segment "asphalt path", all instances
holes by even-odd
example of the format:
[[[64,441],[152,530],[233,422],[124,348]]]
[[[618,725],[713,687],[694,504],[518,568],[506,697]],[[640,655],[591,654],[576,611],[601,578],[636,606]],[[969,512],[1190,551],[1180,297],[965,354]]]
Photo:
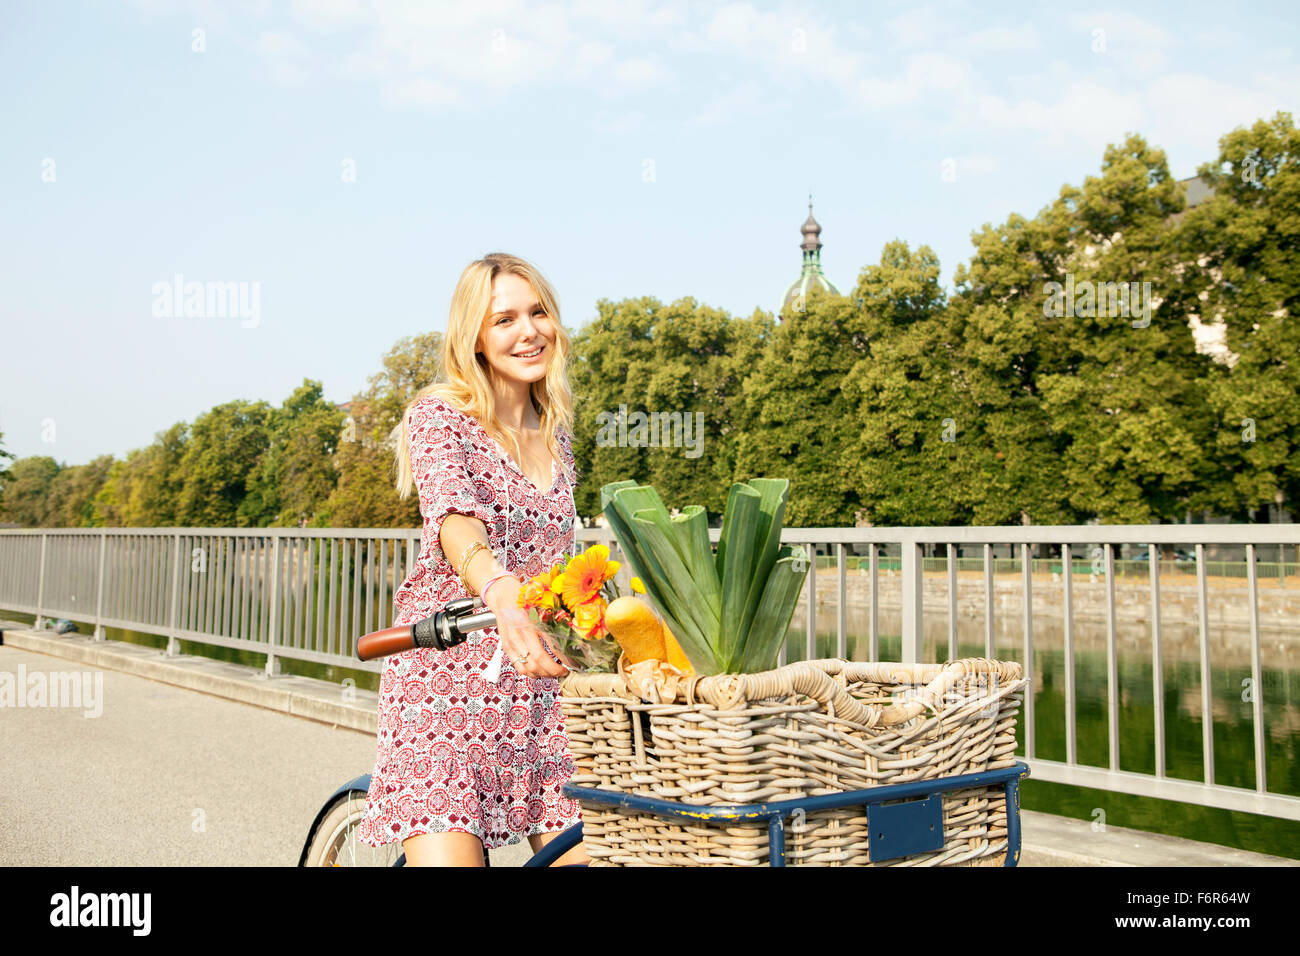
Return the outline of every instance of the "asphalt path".
[[[296,866],[312,818],[336,787],[373,767],[374,736],[149,680],[119,671],[94,669],[73,661],[0,645],[0,671],[14,675],[57,672],[91,674],[91,688],[102,679],[101,714],[87,717],[86,708],[0,706],[0,866]],[[515,865],[530,852],[526,843],[492,852],[493,865]]]

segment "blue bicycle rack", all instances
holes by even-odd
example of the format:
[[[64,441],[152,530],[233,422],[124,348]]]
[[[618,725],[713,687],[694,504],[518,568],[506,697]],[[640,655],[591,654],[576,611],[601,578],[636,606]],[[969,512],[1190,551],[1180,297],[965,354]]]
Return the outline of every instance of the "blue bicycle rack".
[[[992,771],[900,783],[866,789],[767,803],[704,806],[565,784],[562,792],[571,799],[697,823],[703,822],[731,823],[766,820],[769,834],[769,866],[785,866],[785,818],[800,810],[806,813],[855,806],[865,806],[869,830],[869,859],[874,863],[941,849],[944,845],[942,794],[952,791],[1002,785],[1007,809],[1007,850],[1004,866],[1017,866],[1021,848],[1019,782],[1030,773],[1027,763],[1018,760],[1013,766]],[[563,832],[524,865],[545,867],[582,840],[580,823]]]

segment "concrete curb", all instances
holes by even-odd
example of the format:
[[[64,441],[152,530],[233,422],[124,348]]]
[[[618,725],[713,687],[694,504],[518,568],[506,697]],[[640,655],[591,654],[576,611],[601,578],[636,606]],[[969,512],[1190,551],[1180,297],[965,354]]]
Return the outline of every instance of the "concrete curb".
[[[377,734],[377,693],[292,675],[269,678],[254,668],[192,656],[169,657],[161,650],[116,641],[96,641],[84,635],[52,635],[19,623],[0,621],[4,645],[122,672],[371,735]],[[1111,825],[1103,832],[1093,831],[1091,822],[1033,811],[1021,810],[1022,834],[1021,866],[1206,867],[1300,866],[1300,861]]]
[[[162,650],[117,641],[96,641],[84,635],[75,634],[54,636],[8,622],[0,622],[5,645],[75,661],[96,668],[127,672],[140,677],[372,735],[377,734],[377,695],[373,692],[314,679],[288,675],[268,678],[262,673],[246,666],[194,656],[167,657]]]
[[[1217,867],[1300,866],[1300,861],[1165,835],[1110,825],[1100,832],[1092,830],[1092,822],[1022,809],[1022,865],[1065,866],[1110,866],[1141,867],[1154,866]]]

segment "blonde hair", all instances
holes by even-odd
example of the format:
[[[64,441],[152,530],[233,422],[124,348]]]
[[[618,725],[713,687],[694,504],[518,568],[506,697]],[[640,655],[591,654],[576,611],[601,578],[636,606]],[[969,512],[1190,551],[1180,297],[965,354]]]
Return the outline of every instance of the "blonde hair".
[[[415,490],[410,461],[410,439],[407,422],[412,407],[425,397],[438,397],[477,420],[489,435],[498,440],[520,463],[520,448],[517,438],[497,417],[495,395],[491,386],[492,369],[477,349],[478,339],[490,310],[493,280],[502,273],[514,274],[526,280],[553,324],[556,336],[545,377],[530,386],[530,398],[541,419],[540,431],[553,457],[565,467],[558,445],[557,430],[561,425],[572,434],[573,402],[568,376],[570,341],[560,322],[557,296],[549,282],[526,260],[504,253],[492,253],[470,263],[463,271],[453,293],[438,375],[434,382],[421,388],[406,406],[391,435],[395,440],[396,487],[400,498],[405,499]]]

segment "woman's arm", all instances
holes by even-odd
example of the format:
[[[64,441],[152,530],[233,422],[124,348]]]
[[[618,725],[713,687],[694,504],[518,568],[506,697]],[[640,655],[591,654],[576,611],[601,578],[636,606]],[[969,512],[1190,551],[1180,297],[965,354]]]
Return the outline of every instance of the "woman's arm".
[[[517,595],[523,583],[516,575],[510,574],[494,584],[483,598],[484,603],[496,616],[502,649],[519,672],[534,677],[562,677],[568,672],[566,668],[552,659],[551,653],[560,656],[546,636],[538,631],[524,611],[517,606]],[[439,542],[447,561],[464,577],[474,592],[481,594],[482,585],[491,578],[504,572],[491,549],[486,527],[480,519],[457,513],[446,515],[439,532]],[[464,552],[476,541],[485,545],[471,556],[465,568],[456,566]],[[544,648],[541,641],[546,641],[551,654]]]
[[[481,586],[492,576],[504,571],[490,549],[489,537],[485,526],[480,519],[453,512],[445,517],[439,532],[439,542],[447,561],[470,585],[472,592],[481,594]],[[459,567],[459,562],[464,553],[475,541],[485,546],[472,555],[466,568]]]

